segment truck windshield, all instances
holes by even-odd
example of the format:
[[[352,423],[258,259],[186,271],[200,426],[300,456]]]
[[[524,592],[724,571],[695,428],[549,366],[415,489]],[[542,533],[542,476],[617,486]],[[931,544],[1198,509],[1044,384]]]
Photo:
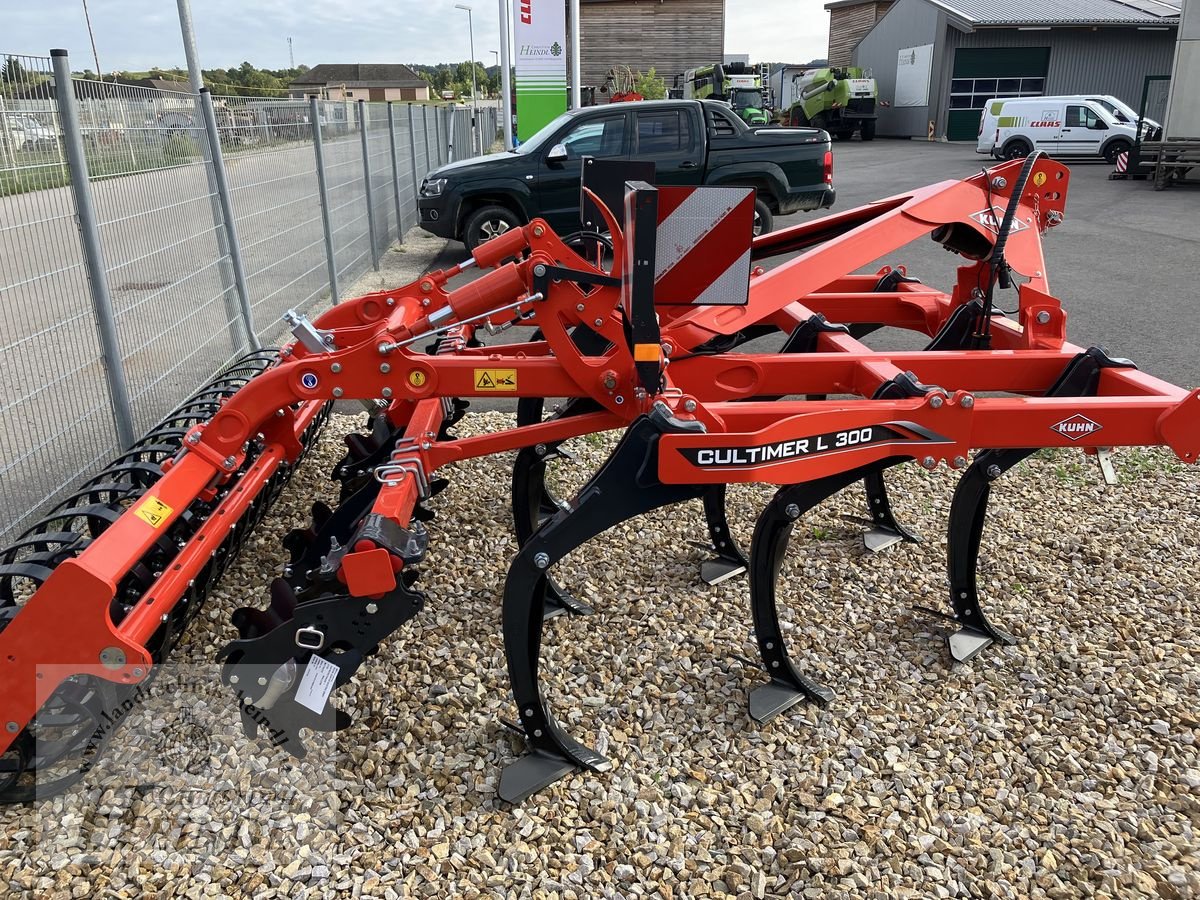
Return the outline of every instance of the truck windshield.
[[[511,152],[519,154],[525,154],[537,151],[550,137],[557,133],[560,128],[573,118],[570,114],[564,113],[550,122],[522,143]]]
[[[733,89],[731,93],[731,104],[734,109],[760,108],[762,104],[762,96],[759,91],[752,89]]]

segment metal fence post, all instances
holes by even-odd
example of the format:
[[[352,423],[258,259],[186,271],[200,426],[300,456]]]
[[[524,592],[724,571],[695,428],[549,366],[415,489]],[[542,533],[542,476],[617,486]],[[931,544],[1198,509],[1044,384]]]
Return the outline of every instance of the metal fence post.
[[[392,101],[387,101],[387,115],[390,151],[392,164],[392,180],[397,222],[398,240],[403,244],[404,230],[399,172],[399,165],[397,155],[394,112]]]
[[[407,109],[409,132],[409,137],[410,159],[413,184],[413,190],[414,202],[417,206],[418,211],[417,216],[419,221],[419,185],[417,177],[416,149],[415,136],[415,129],[412,104],[408,104]]]
[[[373,211],[370,164],[369,157],[365,100],[357,100],[358,107],[366,205],[367,205],[367,221],[373,268],[375,271],[379,271],[379,253]]]
[[[437,164],[440,165],[446,161],[443,152],[443,142],[441,136],[442,131],[440,123],[439,109],[435,108],[434,113],[434,147],[436,148]]]
[[[435,168],[440,164],[434,160],[440,158],[440,152],[436,159],[430,150],[428,115],[429,106],[422,106],[422,115],[424,136],[426,148],[426,159],[431,168]]]
[[[211,94],[207,88],[200,88],[200,98],[205,128],[211,152],[212,170],[219,202],[223,228],[226,236],[242,320],[252,347],[261,349],[261,344],[255,332],[240,244],[237,234],[230,190],[226,174]]]
[[[329,202],[324,160],[322,126],[321,128],[319,102],[314,95],[310,100],[310,116],[316,162],[316,170],[320,208],[326,254],[327,268],[332,304],[339,303],[339,292]]]
[[[99,236],[98,219],[90,190],[88,170],[75,100],[67,50],[55,49],[51,51],[55,78],[55,93],[69,166],[81,240],[91,292],[116,432],[123,449],[131,446],[135,439],[131,400],[120,350],[103,249]]]

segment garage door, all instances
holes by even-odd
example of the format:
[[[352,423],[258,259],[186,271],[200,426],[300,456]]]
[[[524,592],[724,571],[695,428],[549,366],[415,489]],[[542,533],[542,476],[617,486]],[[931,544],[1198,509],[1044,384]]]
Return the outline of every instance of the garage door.
[[[1030,47],[1026,48],[962,48],[956,49],[952,77],[947,132],[948,139],[954,141],[976,141],[983,107],[988,99],[995,98],[1038,96],[1044,94],[1050,47]]]

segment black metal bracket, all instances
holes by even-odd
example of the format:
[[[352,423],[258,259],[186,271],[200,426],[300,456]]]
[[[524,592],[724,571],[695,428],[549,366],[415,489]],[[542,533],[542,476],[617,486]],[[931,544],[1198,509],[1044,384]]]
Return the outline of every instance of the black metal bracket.
[[[656,254],[658,203],[658,191],[646,182],[631,181],[626,183],[624,224],[625,228],[626,252],[622,291],[634,363],[640,385],[650,395],[658,394],[662,386],[661,332],[655,304]],[[641,351],[652,347],[653,359],[646,358]]]
[[[594,287],[599,286],[620,287],[622,282],[620,278],[603,274],[561,266],[546,264],[539,264],[535,269],[532,283],[535,292],[539,292],[546,295],[550,281],[567,281],[584,286]]]
[[[893,268],[888,272],[881,276],[874,287],[872,292],[881,293],[888,293],[895,292],[899,284],[904,283],[921,283],[920,279],[908,276],[898,268]]]
[[[302,682],[297,676],[273,692],[271,681],[285,673],[291,660],[301,667],[316,655],[338,668],[334,687],[347,683],[366,657],[400,626],[415,616],[424,605],[424,595],[409,588],[413,575],[407,575],[394,590],[377,599],[330,593],[308,601],[299,600],[289,583],[277,578],[271,585],[271,602],[267,609],[241,608],[233,616],[241,637],[225,645],[217,656],[224,663],[220,678],[238,694],[244,730],[249,737],[257,736],[260,727],[267,730],[273,742],[299,758],[307,754],[300,733],[301,728],[328,731],[344,729],[352,722],[348,714],[327,704],[320,714],[296,702],[296,692]]]
[[[429,542],[428,532],[418,523],[414,522],[411,529],[403,528],[391,519],[376,513],[367,513],[349,545],[356,547],[360,541],[368,541],[376,546],[387,550],[390,554],[403,560],[406,565],[416,564],[424,558]]]

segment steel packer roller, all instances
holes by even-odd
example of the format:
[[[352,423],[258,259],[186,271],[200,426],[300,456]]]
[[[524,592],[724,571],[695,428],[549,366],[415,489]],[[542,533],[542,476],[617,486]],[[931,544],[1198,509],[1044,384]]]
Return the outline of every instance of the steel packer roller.
[[[265,714],[292,753],[303,753],[301,729],[348,727],[344,711],[318,717],[295,698],[309,671],[322,669],[330,692],[348,681],[366,658],[428,602],[415,585],[430,536],[424,502],[443,486],[436,473],[448,463],[516,449],[514,515],[521,544],[504,584],[502,626],[518,721],[530,751],[503,771],[499,794],[515,802],[580,768],[603,772],[611,763],[565,734],[539,685],[539,655],[546,615],[573,602],[550,581],[555,563],[577,546],[631,516],[686,499],[703,498],[715,549],[750,567],[753,624],[768,681],[750,693],[751,715],[765,721],[805,698],[828,703],[830,691],[806,678],[787,652],[777,617],[774,582],[792,527],[804,512],[851,483],[866,480],[873,518],[903,537],[886,507],[882,472],[905,461],[965,470],[950,516],[950,653],[963,660],[1008,637],[985,616],[973,577],[990,486],[1021,457],[1043,447],[1167,446],[1188,463],[1200,452],[1200,396],[1145,375],[1127,361],[1065,342],[1065,312],[1050,291],[1040,239],[1064,217],[1067,168],[1037,155],[758,238],[733,263],[796,253],[774,269],[729,277],[701,236],[688,248],[679,236],[681,209],[713,226],[744,201],[627,184],[623,221],[604,210],[614,246],[610,272],[588,263],[538,221],[479,247],[468,262],[396,290],[345,302],[313,321],[293,319],[296,340],[202,420],[177,427],[179,442],[123,495],[118,507],[62,553],[56,538],[38,545],[37,574],[0,572],[9,586],[22,574],[33,593],[8,590],[0,651],[0,682],[8,799],[26,799],[43,766],[36,720],[76,700],[78,683],[96,690],[126,689],[151,675],[158,632],[171,623],[219,545],[249,526],[277,473],[293,465],[330,399],[379,401],[369,433],[352,436],[334,474],[342,483],[342,503],[314,509],[312,526],[288,536],[289,558],[266,607],[234,612],[240,638],[221,649],[222,678],[237,694],[248,733],[256,734]],[[623,428],[611,457],[570,501],[555,501],[542,482],[545,465],[571,437]],[[963,259],[948,293],[914,281],[899,267],[873,275],[849,274],[927,235]],[[723,513],[723,486],[750,481],[780,486],[758,521],[747,560],[732,545]],[[523,400],[518,427],[468,439],[449,432],[470,396]],[[924,352],[871,351],[857,338],[880,325],[914,330],[930,338]],[[534,326],[535,340],[479,347],[476,331]],[[788,334],[782,353],[736,352],[744,341],[770,329]],[[470,264],[494,269],[453,291],[448,283]],[[1015,289],[1016,318],[997,309],[994,293]],[[38,668],[52,662],[75,674],[38,679]],[[543,419],[540,400],[567,397],[559,412]]]

